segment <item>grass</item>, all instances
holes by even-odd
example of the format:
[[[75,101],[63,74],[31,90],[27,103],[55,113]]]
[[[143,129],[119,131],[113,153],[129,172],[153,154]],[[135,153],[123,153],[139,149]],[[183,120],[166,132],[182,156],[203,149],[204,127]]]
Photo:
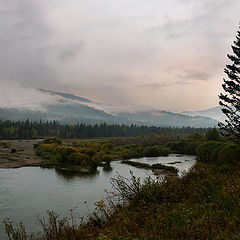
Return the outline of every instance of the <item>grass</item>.
[[[159,163],[150,165],[152,164],[150,164],[137,162],[134,161],[125,160],[121,161],[121,163],[130,165],[136,167],[141,168],[152,169],[156,169],[163,170],[169,172],[175,173],[176,174],[178,173],[178,169],[174,168],[176,167],[170,166],[166,166]]]

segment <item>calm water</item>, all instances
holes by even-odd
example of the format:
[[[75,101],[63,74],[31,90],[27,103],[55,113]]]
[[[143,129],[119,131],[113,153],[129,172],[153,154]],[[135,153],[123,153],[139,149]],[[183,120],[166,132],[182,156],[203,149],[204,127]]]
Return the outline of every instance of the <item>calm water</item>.
[[[111,162],[112,169],[108,170],[99,167],[95,173],[88,175],[83,175],[56,171],[55,169],[43,169],[39,167],[28,167],[16,169],[0,169],[0,239],[6,239],[2,220],[7,217],[16,222],[22,221],[29,231],[33,231],[38,230],[37,215],[46,216],[47,210],[52,210],[65,217],[70,215],[70,209],[76,208],[75,215],[80,216],[87,216],[94,208],[94,202],[103,199],[105,195],[104,189],[111,189],[110,178],[115,177],[118,173],[123,176],[130,178],[130,170],[133,171],[134,175],[143,179],[148,175],[153,173],[151,170],[140,169],[118,162]],[[195,163],[195,156],[175,155],[171,155],[167,157],[132,159],[135,161],[150,163],[160,163],[168,165],[172,162],[182,162],[172,165],[179,169],[181,175],[184,171],[188,171]]]

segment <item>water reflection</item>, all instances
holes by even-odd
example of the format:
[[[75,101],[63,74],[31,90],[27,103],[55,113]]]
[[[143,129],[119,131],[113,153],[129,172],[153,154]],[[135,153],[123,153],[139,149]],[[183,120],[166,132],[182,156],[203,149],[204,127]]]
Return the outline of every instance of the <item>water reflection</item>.
[[[112,165],[104,165],[103,167],[103,171],[108,172],[110,172],[114,169],[110,166]]]
[[[45,216],[48,209],[56,212],[62,217],[69,216],[69,209],[78,206],[78,212],[79,216],[87,216],[95,207],[94,202],[104,199],[105,195],[104,189],[111,190],[110,179],[115,177],[119,174],[124,177],[129,178],[131,177],[130,171],[132,171],[135,177],[139,177],[143,180],[149,175],[155,178],[151,170],[140,169],[135,167],[123,164],[119,161],[115,161],[109,166],[99,167],[89,173],[82,173],[51,169],[44,169],[37,167],[28,167],[16,169],[0,169],[0,239],[5,240],[6,236],[4,232],[4,227],[2,223],[3,219],[9,217],[15,222],[22,222],[26,226],[28,230],[33,231],[40,230],[36,220],[38,215]],[[157,163],[168,164],[174,162],[180,162],[173,165],[179,169],[182,174],[184,170],[187,171],[195,164],[195,156],[183,156],[171,155],[168,157],[150,158],[134,159],[134,161],[146,162],[150,164]]]
[[[86,179],[88,178],[93,180],[94,179],[99,175],[100,171],[98,169],[94,169],[89,172],[81,172],[65,170],[59,169],[55,169],[55,170],[57,177],[61,178],[65,180],[71,181],[75,181],[77,179],[82,179],[82,178]]]

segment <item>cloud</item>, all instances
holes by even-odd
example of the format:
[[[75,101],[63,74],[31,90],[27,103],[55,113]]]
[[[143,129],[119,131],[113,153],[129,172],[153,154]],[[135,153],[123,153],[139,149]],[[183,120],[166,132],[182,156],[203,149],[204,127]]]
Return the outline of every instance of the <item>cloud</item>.
[[[194,69],[188,69],[184,71],[182,76],[181,77],[182,79],[187,80],[197,80],[204,81],[209,80],[211,76],[210,75],[210,74],[204,71],[202,71]]]
[[[49,66],[47,53],[40,49],[47,43],[48,39],[51,34],[51,30],[45,22],[44,19],[44,13],[41,4],[36,1],[24,0],[13,0],[11,1],[7,1],[1,2],[1,7],[5,9],[6,13],[4,14],[0,14],[0,49],[1,53],[0,58],[1,63],[0,68],[0,81],[4,81],[6,78],[9,81],[16,81],[21,84],[36,87],[42,84],[48,83],[50,79],[55,80],[54,75]]]
[[[59,53],[58,59],[61,61],[68,61],[72,59],[76,58],[80,51],[82,51],[84,49],[85,43],[81,41],[75,44],[70,45],[61,50],[60,55]]]
[[[156,90],[158,91],[162,89],[166,88],[172,85],[171,83],[164,82],[160,83],[149,83],[140,85],[138,86],[144,89],[147,89],[152,91],[156,91]]]
[[[139,85],[138,87],[147,90],[154,91],[158,91],[167,89],[171,87],[176,87],[179,85],[184,86],[182,85],[196,84],[196,81],[206,81],[210,79],[211,79],[211,77],[209,73],[200,70],[194,69],[187,69],[183,70],[184,69],[172,72],[170,70],[170,75],[171,73],[174,77],[175,76],[176,81],[166,82],[168,81],[159,80],[159,82],[152,82],[144,84]]]
[[[191,93],[192,97],[198,96],[199,86],[209,89],[210,93],[204,90],[195,103],[201,102],[204,109],[218,103],[217,97],[221,84],[222,74],[226,59],[225,55],[230,51],[230,45],[236,33],[239,16],[240,1],[236,0],[229,1],[225,0],[202,1],[184,0],[159,1],[155,0],[131,0],[114,1],[104,0],[100,1],[52,0],[12,0],[0,2],[0,81],[17,82],[21,88],[41,88],[73,93],[100,102],[108,102],[122,104],[152,104],[171,109],[184,108],[191,108],[192,102],[185,98],[186,92]],[[172,101],[173,96],[167,93],[172,92],[182,100],[177,104]]]
[[[2,81],[1,83],[0,94],[0,108],[12,108],[20,110],[33,110],[46,111],[45,105],[54,104],[58,103],[59,97],[55,96],[45,93],[39,91],[35,89],[29,88],[25,88],[20,85],[16,82],[12,81]]]

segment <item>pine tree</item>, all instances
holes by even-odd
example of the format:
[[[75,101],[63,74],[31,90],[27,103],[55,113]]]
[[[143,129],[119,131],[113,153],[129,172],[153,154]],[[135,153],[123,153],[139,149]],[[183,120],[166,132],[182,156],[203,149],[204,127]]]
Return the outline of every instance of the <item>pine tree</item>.
[[[237,32],[236,40],[234,41],[234,45],[231,46],[233,51],[233,55],[227,55],[230,60],[231,60],[232,64],[227,65],[224,71],[229,79],[224,79],[222,86],[225,92],[224,95],[222,92],[219,96],[220,101],[219,104],[223,107],[222,111],[226,116],[227,118],[224,123],[220,123],[219,126],[222,131],[222,133],[228,136],[239,143],[240,143],[240,31]],[[239,24],[239,30],[240,28],[240,22]]]

